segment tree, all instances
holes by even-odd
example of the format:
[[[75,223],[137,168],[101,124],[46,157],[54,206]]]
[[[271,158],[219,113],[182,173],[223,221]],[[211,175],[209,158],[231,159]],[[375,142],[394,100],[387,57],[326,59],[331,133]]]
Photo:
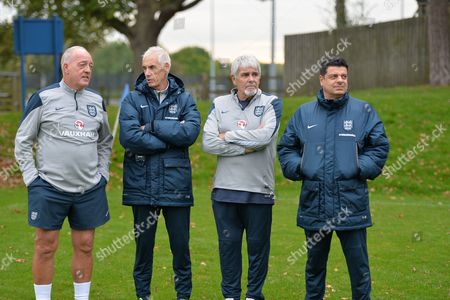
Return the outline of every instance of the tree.
[[[357,0],[350,3],[350,4],[352,8],[352,13],[348,16],[347,17],[347,25],[350,26],[356,26],[367,25],[372,26],[375,20],[374,18],[368,17],[375,6],[376,5],[369,6],[368,7],[365,0]]]
[[[114,15],[106,16],[105,21],[108,26],[113,28],[127,37],[129,41],[134,54],[135,67],[139,67],[141,63],[140,57],[149,46],[157,45],[159,34],[167,22],[178,12],[186,10],[198,4],[201,0],[163,0],[157,1],[137,0],[135,4],[134,1],[121,1],[124,2],[133,2],[134,9],[128,14],[128,20],[123,17],[120,10],[116,10]],[[97,11],[102,9],[97,8]]]
[[[122,74],[125,72],[130,72],[132,68],[133,54],[131,50],[127,44],[123,42],[110,42],[112,43],[105,44],[104,47],[98,48],[93,51],[92,54],[94,62],[94,73],[103,75],[107,74],[113,74],[115,75]]]
[[[67,0],[16,0],[12,2],[8,0],[0,0],[5,5],[13,4],[21,15],[29,17],[50,17],[55,14],[59,15],[65,22],[65,36],[67,45],[78,44],[84,45],[90,48],[103,41],[106,32],[114,29],[127,37],[134,54],[134,65],[136,70],[140,68],[140,58],[143,52],[150,46],[157,45],[159,34],[167,22],[177,13],[189,9],[203,0],[100,0],[96,1],[86,0],[71,1]]]
[[[345,0],[336,0],[335,2],[336,22],[336,29],[344,28],[348,26],[346,11]]]
[[[207,76],[209,72],[210,59],[210,55],[205,49],[198,47],[186,47],[182,49],[172,54],[171,53],[172,63],[172,69],[173,73],[177,74],[190,75],[202,75]]]
[[[20,65],[19,66],[19,61],[18,56],[14,55],[13,42],[13,35],[12,24],[4,22],[0,22],[0,54],[1,52],[0,59],[0,71],[14,71],[18,69]]]
[[[432,1],[428,1],[428,8],[427,12],[428,26],[429,62],[430,67],[429,72],[430,84],[435,85],[450,85],[450,53],[449,36],[450,32],[449,27],[449,11],[448,7],[449,3],[448,0],[434,0]]]

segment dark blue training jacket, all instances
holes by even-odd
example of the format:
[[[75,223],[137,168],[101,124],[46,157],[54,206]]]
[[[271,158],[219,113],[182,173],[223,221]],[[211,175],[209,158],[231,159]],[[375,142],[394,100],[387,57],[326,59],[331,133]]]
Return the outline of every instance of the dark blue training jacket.
[[[284,176],[290,180],[303,180],[297,219],[298,226],[310,230],[344,230],[364,228],[372,225],[370,212],[367,179],[374,179],[380,174],[388,156],[389,146],[384,127],[376,112],[371,105],[365,102],[351,97],[347,94],[337,100],[325,100],[322,89],[317,94],[317,100],[301,105],[291,118],[278,145],[278,154]]]
[[[200,116],[193,98],[189,93],[185,92],[183,81],[172,74],[168,75],[169,85],[167,96],[161,104],[147,83],[144,74],[140,74],[136,82],[136,91],[131,92],[122,102],[120,116],[120,143],[125,149],[123,183],[123,205],[183,206],[189,206],[193,205],[191,170],[188,147],[194,143],[200,131]],[[141,125],[145,125],[145,130],[140,129]]]

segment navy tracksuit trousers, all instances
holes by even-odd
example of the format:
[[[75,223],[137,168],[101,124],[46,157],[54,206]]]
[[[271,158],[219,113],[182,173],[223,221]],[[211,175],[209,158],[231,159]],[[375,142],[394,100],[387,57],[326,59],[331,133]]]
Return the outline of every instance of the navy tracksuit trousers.
[[[362,229],[343,231],[336,231],[337,236],[339,237],[346,261],[350,277],[352,292],[352,300],[370,300],[371,281],[368,256],[366,237],[366,228]],[[308,241],[308,255],[305,274],[306,286],[306,300],[322,300],[325,292],[325,285],[326,269],[328,257],[333,231],[320,238],[319,242],[316,242],[319,238],[314,239],[314,235],[319,233],[319,231],[312,231],[304,230]]]
[[[272,216],[272,204],[242,204],[213,201],[213,209],[219,241],[219,247],[220,261],[222,276],[222,292],[224,297],[239,300],[241,292],[242,256],[242,243],[243,231],[246,230],[248,260],[248,280],[246,297],[261,300],[265,299],[262,293],[263,286],[268,270],[268,266],[270,247],[270,239]]]
[[[191,265],[189,247],[190,207],[158,207],[141,205],[143,206],[133,206],[134,224],[135,231],[136,251],[134,270],[133,274],[137,297],[145,299],[150,295],[150,285],[152,276],[153,258],[153,251],[155,243],[155,237],[157,226],[157,218],[162,210],[169,238],[171,251],[173,256],[173,265],[175,289],[177,293],[177,299],[189,299],[192,289],[192,282]]]

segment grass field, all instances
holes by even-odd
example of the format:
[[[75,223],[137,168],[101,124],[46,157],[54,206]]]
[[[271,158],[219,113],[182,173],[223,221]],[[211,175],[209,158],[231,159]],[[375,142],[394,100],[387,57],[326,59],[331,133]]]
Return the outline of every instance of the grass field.
[[[377,89],[351,93],[356,97],[367,100],[374,105],[385,124],[391,144],[391,151],[387,165],[391,166],[415,147],[414,157],[403,159],[402,167],[388,178],[382,176],[370,183],[372,211],[374,226],[368,230],[368,243],[372,277],[372,299],[450,299],[450,244],[449,131],[444,131],[432,137],[436,125],[448,130],[450,111],[450,88],[420,87]],[[5,181],[0,177],[4,188],[0,189],[0,299],[33,299],[31,266],[34,232],[27,224],[27,190],[22,186],[6,188],[21,175],[16,172]],[[301,247],[305,239],[303,231],[295,225],[300,183],[283,179],[278,162],[276,166],[276,203],[273,214],[270,267],[264,290],[266,299],[303,299],[305,256],[301,257],[292,264],[287,260],[291,253]],[[210,187],[215,165],[215,157],[201,152],[201,137],[191,149],[195,203],[191,217],[191,251],[193,275],[193,299],[221,299],[217,238],[210,200]],[[128,242],[101,261],[96,255],[91,299],[134,299],[132,272],[134,256],[134,242]],[[95,254],[113,244],[117,240],[130,232],[132,225],[131,209],[121,205],[122,148],[116,140],[111,168],[112,178],[108,186],[111,221],[96,231]],[[152,289],[154,299],[175,299],[169,245],[164,223],[160,220],[155,253]],[[350,285],[345,263],[338,239],[334,236],[328,264],[327,287],[327,299],[351,299]],[[56,271],[53,283],[53,299],[73,299],[73,289],[70,274],[70,231],[66,223],[60,235],[60,244],[56,259]],[[0,146],[3,171],[12,162],[13,139],[20,114],[1,114]],[[313,97],[285,98],[280,136],[296,107]],[[209,109],[208,102],[199,102],[203,122]],[[117,109],[112,106],[109,111],[112,123]],[[245,294],[246,279],[244,271],[242,286]],[[418,150],[417,144],[422,142],[423,150]]]

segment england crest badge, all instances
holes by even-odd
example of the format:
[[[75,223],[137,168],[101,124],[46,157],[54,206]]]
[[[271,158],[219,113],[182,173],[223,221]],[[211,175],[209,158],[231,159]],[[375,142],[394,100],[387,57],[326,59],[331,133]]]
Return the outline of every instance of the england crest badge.
[[[343,122],[343,126],[344,130],[348,131],[352,130],[353,126],[353,120],[344,120]]]
[[[173,104],[171,105],[170,105],[168,109],[170,114],[175,114],[177,111],[177,104]]]
[[[256,106],[254,109],[254,115],[257,117],[263,116],[261,115],[265,112],[264,111],[265,106]]]
[[[97,115],[97,111],[95,106],[93,105],[87,105],[87,110],[89,115],[93,117],[95,117]]]

